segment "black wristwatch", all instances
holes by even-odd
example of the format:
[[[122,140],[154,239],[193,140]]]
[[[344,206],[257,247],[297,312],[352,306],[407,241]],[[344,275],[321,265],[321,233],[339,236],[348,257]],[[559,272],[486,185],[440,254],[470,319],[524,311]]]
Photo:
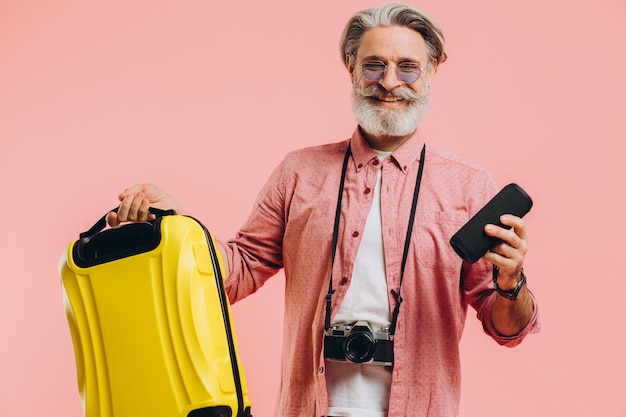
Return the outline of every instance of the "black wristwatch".
[[[523,270],[521,270],[521,278],[518,282],[515,288],[511,290],[504,290],[499,287],[497,281],[498,275],[499,275],[497,267],[494,264],[493,271],[493,279],[495,290],[503,297],[507,299],[512,301],[516,301],[521,290],[527,282],[526,277]]]

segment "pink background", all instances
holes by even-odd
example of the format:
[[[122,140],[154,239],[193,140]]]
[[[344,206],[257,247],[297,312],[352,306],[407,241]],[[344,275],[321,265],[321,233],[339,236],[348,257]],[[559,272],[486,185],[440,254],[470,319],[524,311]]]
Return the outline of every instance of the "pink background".
[[[221,0],[139,1],[1,0],[0,5],[0,397],[0,416],[76,417],[81,415],[71,342],[63,308],[57,262],[66,245],[115,204],[118,192],[138,181],[159,183],[222,238],[231,237],[245,218],[262,183],[287,150],[344,139],[354,130],[349,95],[350,85],[337,50],[338,36],[351,13],[376,2],[345,0],[238,2]],[[623,220],[626,136],[626,3],[622,0],[529,0],[522,2],[423,0],[418,4],[438,18],[444,27],[450,60],[441,66],[432,86],[432,107],[424,128],[430,140],[490,169],[502,185],[515,181],[532,195],[536,205],[526,218],[531,238],[525,269],[543,310],[543,331],[511,351],[485,338],[471,310],[462,343],[463,373],[462,417],[531,416],[626,416],[626,319]],[[255,416],[271,416],[278,383],[283,278],[280,274],[255,295],[233,308]]]

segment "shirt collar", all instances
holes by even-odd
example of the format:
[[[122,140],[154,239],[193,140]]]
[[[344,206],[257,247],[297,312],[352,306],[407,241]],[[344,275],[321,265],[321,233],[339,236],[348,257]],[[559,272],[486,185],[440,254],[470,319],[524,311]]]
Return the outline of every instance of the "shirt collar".
[[[396,163],[398,167],[405,173],[412,164],[419,160],[421,150],[425,143],[424,136],[421,130],[417,129],[414,134],[392,153],[391,157]],[[358,172],[373,159],[377,157],[372,149],[362,135],[358,125],[351,138],[351,149],[356,169]]]

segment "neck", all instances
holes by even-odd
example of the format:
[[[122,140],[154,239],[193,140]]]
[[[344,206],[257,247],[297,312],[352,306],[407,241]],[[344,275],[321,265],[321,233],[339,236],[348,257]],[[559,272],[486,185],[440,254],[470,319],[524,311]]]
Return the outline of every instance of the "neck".
[[[410,138],[413,134],[402,136],[373,135],[366,132],[360,127],[360,131],[363,137],[370,147],[377,150],[393,152]]]

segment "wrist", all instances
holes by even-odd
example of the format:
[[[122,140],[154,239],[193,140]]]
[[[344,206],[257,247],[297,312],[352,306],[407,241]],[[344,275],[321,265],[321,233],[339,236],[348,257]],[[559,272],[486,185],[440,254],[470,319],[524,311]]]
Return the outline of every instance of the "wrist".
[[[493,271],[493,276],[494,288],[497,293],[501,296],[511,301],[516,301],[520,295],[523,288],[526,284],[526,277],[523,270],[524,269],[520,270],[519,277],[516,283],[509,287],[509,286],[502,287],[498,284],[498,280],[499,274],[498,269],[494,264]]]

